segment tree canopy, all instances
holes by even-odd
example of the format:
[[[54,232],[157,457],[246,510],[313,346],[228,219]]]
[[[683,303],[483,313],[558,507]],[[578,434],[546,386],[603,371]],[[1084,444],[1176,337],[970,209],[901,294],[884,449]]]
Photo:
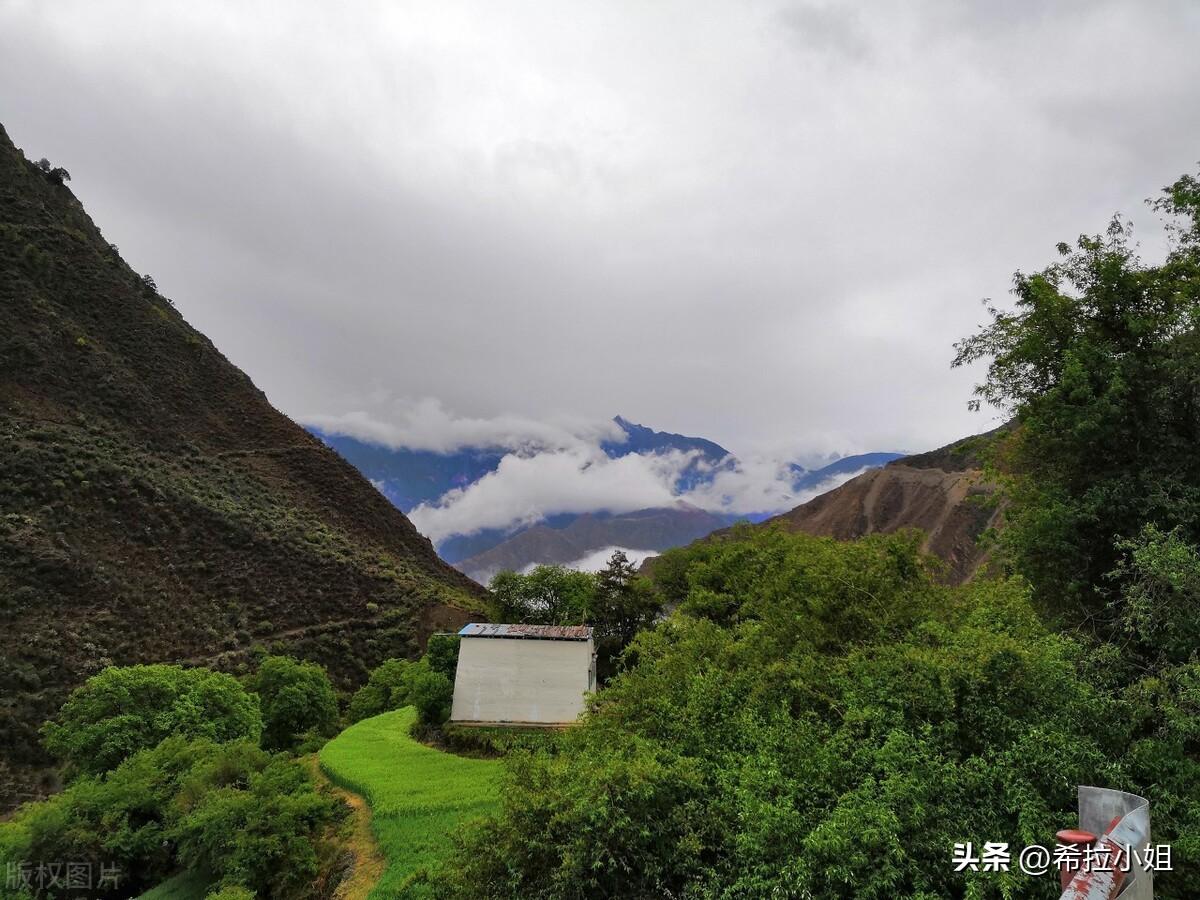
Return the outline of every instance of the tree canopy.
[[[1074,246],[1059,244],[1060,261],[1032,275],[1017,273],[1014,284],[1015,310],[989,309],[992,322],[956,346],[955,366],[987,360],[987,378],[976,390],[975,406],[986,403],[1012,413],[1019,425],[997,453],[994,469],[1005,482],[1011,501],[1001,539],[1013,568],[1029,578],[1044,609],[1103,626],[1106,598],[1120,587],[1109,578],[1122,556],[1121,542],[1136,538],[1147,525],[1178,533],[1191,544],[1200,539],[1200,336],[1200,190],[1196,179],[1187,175],[1168,188],[1152,206],[1166,217],[1174,245],[1163,263],[1148,266],[1139,259],[1129,225],[1115,218],[1104,235],[1081,236]]]

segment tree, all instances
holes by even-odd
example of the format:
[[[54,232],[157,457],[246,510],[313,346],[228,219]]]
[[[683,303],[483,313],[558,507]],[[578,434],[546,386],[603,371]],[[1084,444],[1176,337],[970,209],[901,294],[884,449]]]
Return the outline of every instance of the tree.
[[[433,634],[429,638],[427,643],[425,657],[431,669],[440,672],[453,681],[456,674],[461,638],[456,634]]]
[[[1123,584],[1106,576],[1118,567],[1121,541],[1135,539],[1148,524],[1192,544],[1200,542],[1200,372],[1200,192],[1196,178],[1183,177],[1152,205],[1168,217],[1175,244],[1163,263],[1148,267],[1138,259],[1128,226],[1115,218],[1104,235],[1080,237],[1074,247],[1059,244],[1060,261],[1033,275],[1015,275],[1016,310],[989,309],[992,322],[956,346],[955,366],[988,359],[987,379],[976,388],[974,407],[986,402],[1014,415],[1019,426],[997,451],[992,465],[1010,500],[1001,542],[1009,564],[1032,581],[1040,606],[1075,622],[1090,621],[1112,631],[1105,598]]]
[[[597,671],[602,680],[606,680],[615,672],[619,656],[641,630],[650,626],[660,610],[660,601],[648,581],[639,577],[636,570],[622,550],[616,550],[597,577],[594,598],[588,612],[588,621],[593,626],[597,652]]]
[[[411,660],[397,659],[387,659],[370,673],[367,683],[356,692],[351,699],[347,714],[350,721],[354,722],[408,705],[408,682],[412,679],[408,671],[417,664]]]
[[[70,180],[70,174],[65,168],[59,167],[54,167],[45,157],[34,163],[34,167],[49,179],[52,183],[61,185],[65,182]]]
[[[136,896],[182,867],[216,874],[226,890],[239,885],[264,897],[297,898],[308,897],[319,867],[326,829],[337,821],[341,805],[318,790],[303,765],[282,755],[271,755],[249,740],[219,744],[172,735],[151,749],[138,751],[103,777],[84,776],[44,802],[26,805],[0,827],[0,863],[12,870],[29,861],[70,861],[84,864],[118,866],[117,884],[93,892],[110,900]],[[62,879],[42,886],[41,896],[60,897],[79,895]]]
[[[274,656],[265,658],[257,672],[250,680],[248,688],[259,696],[263,719],[262,745],[269,750],[295,749],[306,737],[328,737],[335,733],[338,720],[338,708],[336,695],[325,669],[314,663],[300,662],[288,657]]]
[[[1112,652],[1053,632],[1040,621],[1021,579],[983,580],[957,589],[938,584],[912,535],[891,535],[850,543],[768,530],[739,530],[729,537],[673,552],[685,570],[678,610],[634,639],[624,667],[550,753],[506,756],[499,812],[461,833],[455,854],[433,878],[434,896],[453,898],[650,897],[808,897],[812,898],[987,897],[1032,900],[1057,896],[1053,879],[1010,873],[956,872],[945,861],[955,842],[1004,841],[1015,847],[1052,843],[1055,830],[1076,820],[1076,784],[1095,783],[1147,794],[1155,811],[1155,840],[1173,843],[1175,871],[1155,878],[1156,897],[1181,900],[1196,893],[1188,867],[1200,860],[1200,756],[1200,663],[1125,685],[1109,675]]]
[[[259,738],[263,725],[258,703],[234,677],[202,668],[187,669],[174,665],[141,665],[128,667],[109,667],[91,678],[72,693],[56,719],[43,726],[44,743],[48,750],[67,764],[69,774],[107,772],[138,751],[152,747],[170,735],[224,742]]]
[[[564,625],[581,624],[586,621],[596,590],[596,578],[593,574],[572,570],[561,566],[539,565],[526,575],[509,571],[501,572],[493,578],[490,585],[499,620],[503,622]]]

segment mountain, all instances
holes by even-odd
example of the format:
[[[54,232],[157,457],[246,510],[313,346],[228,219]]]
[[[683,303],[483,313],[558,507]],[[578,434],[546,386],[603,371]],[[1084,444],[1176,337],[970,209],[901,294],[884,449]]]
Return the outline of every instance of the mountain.
[[[385,496],[407,513],[422,503],[437,501],[448,491],[467,486],[496,469],[505,455],[530,451],[495,446],[465,447],[447,453],[388,446],[310,426],[311,432],[336,451],[374,483]],[[654,430],[617,416],[612,420],[624,434],[624,439],[601,441],[600,448],[611,459],[635,453],[697,452],[697,461],[685,469],[679,481],[679,490],[686,490],[703,477],[701,469],[715,466],[732,457],[727,450],[708,440]],[[477,543],[465,554],[477,553],[488,548]],[[508,536],[509,532],[497,532],[493,545]],[[462,559],[462,554],[450,554]]]
[[[483,598],[478,586],[443,562],[408,520],[340,456],[276,410],[258,389],[118,255],[56,173],[30,164],[0,127],[0,809],[38,791],[37,774],[45,762],[36,730],[78,683],[109,664],[178,660],[236,669],[261,647],[323,662],[343,685],[352,683],[384,657],[415,653],[429,631],[460,625]]]
[[[437,548],[443,559],[485,583],[500,568],[522,569],[535,563],[571,563],[595,551],[610,547],[660,551],[684,544],[740,518],[761,522],[779,507],[739,516],[703,512],[685,504],[618,515],[598,511],[554,514],[536,523],[515,528],[487,528],[443,538]],[[468,447],[445,453],[389,447],[316,428],[310,430],[362,472],[392,502],[406,510],[439,500],[448,491],[467,486],[496,470],[506,453],[535,453],[530,448]],[[599,442],[599,449],[612,460],[633,454],[686,453],[695,457],[675,478],[674,490],[682,494],[712,480],[716,473],[735,470],[740,464],[728,450],[711,440],[652,429],[619,416],[613,419],[622,437]],[[902,456],[897,453],[869,453],[834,460],[823,467],[810,470],[794,463],[790,467],[791,490],[802,493]]]
[[[984,479],[979,454],[980,448],[1002,429],[968,438],[934,451],[903,457],[860,475],[790,511],[766,520],[762,526],[778,526],[801,532],[847,540],[873,533],[890,533],[910,526],[925,531],[924,549],[947,562],[946,580],[956,584],[968,580],[987,564],[987,553],[977,540],[999,518],[999,506],[992,502],[995,488]]]
[[[456,567],[484,585],[501,569],[518,571],[535,564],[567,564],[575,562],[596,551],[616,547],[660,551],[685,544],[731,524],[735,517],[710,513],[682,502],[670,508],[647,509],[625,514],[590,513],[573,517],[569,523],[558,526],[539,524],[525,530],[484,552],[458,562]]]
[[[875,452],[849,456],[840,458],[820,468],[810,470],[793,463],[790,468],[794,474],[793,483],[795,490],[802,491],[817,487],[835,478],[856,473],[864,469],[876,468],[903,457],[903,453],[889,452]]]
[[[500,448],[466,448],[450,453],[388,447],[310,427],[311,432],[361,472],[395,505],[406,513],[422,503],[435,501],[450,490],[467,486],[497,468],[506,451]]]

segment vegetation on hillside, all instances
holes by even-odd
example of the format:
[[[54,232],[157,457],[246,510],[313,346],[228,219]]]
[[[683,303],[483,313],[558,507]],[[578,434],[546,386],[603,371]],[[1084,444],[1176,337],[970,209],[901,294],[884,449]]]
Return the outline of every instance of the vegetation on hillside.
[[[673,576],[662,588],[679,611],[631,644],[629,664],[596,699],[581,725],[561,737],[557,753],[509,756],[499,815],[468,831],[437,883],[445,896],[470,897],[1057,897],[1050,881],[1009,873],[956,873],[950,861],[955,842],[1053,843],[1054,831],[1075,821],[1076,785],[1096,783],[1146,792],[1155,808],[1156,840],[1174,841],[1177,868],[1195,865],[1198,857],[1200,763],[1195,752],[1200,726],[1200,670],[1194,664],[1125,683],[1110,672],[1111,650],[1058,635],[1039,622],[1021,580],[983,581],[959,589],[938,585],[914,535],[874,537],[848,544],[803,535],[745,529],[730,539],[667,554]],[[1187,882],[1161,877],[1161,897],[1186,897]]]
[[[208,669],[161,665],[107,668],[74,691],[56,718],[44,726],[47,746],[65,763],[66,788],[46,801],[27,804],[0,828],[0,862],[10,874],[7,897],[76,895],[64,879],[46,879],[42,863],[87,865],[95,897],[129,897],[181,870],[194,874],[176,879],[166,893],[251,891],[260,898],[296,899],[327,895],[342,876],[338,828],[346,812],[342,804],[317,787],[308,768],[295,758],[293,750],[318,746],[323,736],[336,730],[339,709],[328,677],[320,666],[272,656],[243,682]],[[116,875],[110,884],[95,883],[102,866]],[[24,870],[29,876],[28,890],[22,890],[14,873]]]
[[[203,336],[188,325],[153,281],[134,272],[100,233],[65,184],[66,170],[26,159],[0,131],[0,521],[0,811],[37,792],[27,769],[48,764],[36,731],[75,687],[110,664],[200,662],[233,671],[245,670],[260,651],[294,655],[323,663],[343,687],[356,684],[383,658],[416,655],[425,634],[464,622],[468,615],[453,607],[479,607],[483,591],[438,560],[432,548],[394,507],[334,452],[271,407],[262,393]]]

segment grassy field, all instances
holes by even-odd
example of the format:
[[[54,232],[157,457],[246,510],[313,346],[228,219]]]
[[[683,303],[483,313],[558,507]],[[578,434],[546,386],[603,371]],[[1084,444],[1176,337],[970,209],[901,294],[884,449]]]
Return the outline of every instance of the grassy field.
[[[137,900],[202,900],[208,892],[214,879],[207,874],[187,871],[176,875],[141,895]]]
[[[416,712],[408,708],[360,721],[326,744],[319,754],[322,769],[337,784],[364,797],[371,807],[373,832],[389,865],[370,896],[372,900],[429,896],[412,876],[442,858],[448,847],[447,835],[461,822],[490,812],[497,804],[498,761],[487,759],[468,759],[431,749],[412,739],[409,734]]]

